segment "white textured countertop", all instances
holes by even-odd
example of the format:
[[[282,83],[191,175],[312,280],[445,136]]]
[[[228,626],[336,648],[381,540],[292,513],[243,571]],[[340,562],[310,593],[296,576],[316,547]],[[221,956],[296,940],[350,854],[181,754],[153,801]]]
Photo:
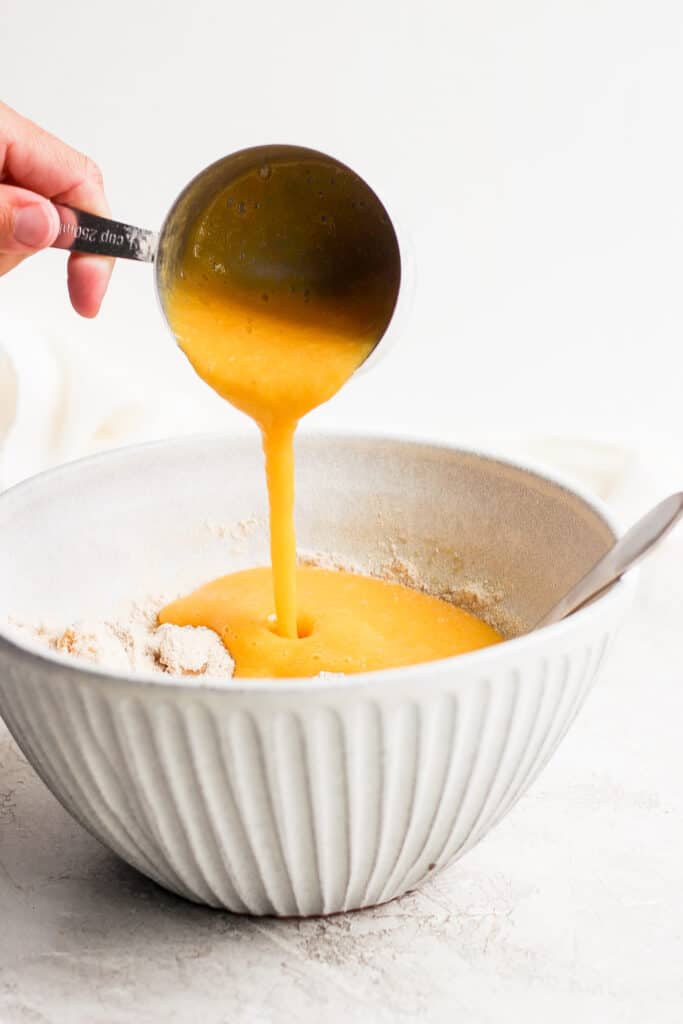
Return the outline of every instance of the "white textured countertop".
[[[680,655],[681,588],[676,567],[683,565],[683,536],[674,535],[643,571],[638,603],[594,692],[554,759],[527,796],[481,845],[424,889],[375,910],[321,920],[289,921],[243,919],[182,902],[128,868],[75,824],[40,783],[0,724],[0,1021],[4,1024],[152,1024],[298,1021],[435,1021],[492,1024],[501,1020],[569,1024],[579,1019],[598,1024],[679,1024],[683,1002],[683,746],[683,672]],[[614,504],[630,517],[664,489],[641,473],[621,487]]]

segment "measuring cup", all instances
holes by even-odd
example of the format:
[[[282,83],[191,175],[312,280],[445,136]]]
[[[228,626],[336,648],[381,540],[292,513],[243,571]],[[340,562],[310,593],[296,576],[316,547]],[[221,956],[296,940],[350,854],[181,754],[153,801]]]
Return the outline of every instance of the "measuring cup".
[[[308,324],[343,323],[350,337],[371,337],[375,347],[384,335],[395,310],[401,281],[401,256],[396,232],[387,212],[376,194],[358,174],[336,159],[312,149],[287,145],[270,145],[245,149],[225,157],[200,172],[176,198],[158,234],[56,203],[62,226],[54,247],[154,263],[157,290],[164,315],[168,318],[167,296],[181,274],[191,234],[199,218],[206,218],[207,230],[202,256],[210,272],[219,275],[233,302],[244,302],[245,308],[266,295],[270,314],[290,319],[302,314]],[[219,231],[211,228],[211,210],[217,210],[220,204]]]

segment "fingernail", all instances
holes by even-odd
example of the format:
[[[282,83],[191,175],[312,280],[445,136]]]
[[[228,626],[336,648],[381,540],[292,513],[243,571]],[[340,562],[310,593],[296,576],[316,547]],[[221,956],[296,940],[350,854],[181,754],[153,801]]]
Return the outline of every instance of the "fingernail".
[[[40,248],[45,246],[51,241],[54,231],[54,220],[48,205],[37,203],[20,208],[15,216],[14,225],[14,239],[20,244],[32,248]]]

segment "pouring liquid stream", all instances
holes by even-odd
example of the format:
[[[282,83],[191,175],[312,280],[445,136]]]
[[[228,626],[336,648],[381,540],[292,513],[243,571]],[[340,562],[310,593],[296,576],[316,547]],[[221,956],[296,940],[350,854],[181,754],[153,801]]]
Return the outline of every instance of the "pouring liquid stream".
[[[188,264],[181,286],[170,293],[168,303],[169,318],[180,345],[199,375],[227,400],[250,416],[260,428],[265,458],[271,530],[271,556],[277,630],[283,637],[297,637],[296,548],[294,521],[294,435],[300,418],[336,393],[370,352],[372,343],[360,339],[352,343],[333,329],[322,333],[315,325],[281,320],[258,308],[247,311],[227,301],[216,288],[207,289],[201,261]],[[197,275],[203,287],[195,289]]]
[[[187,236],[178,273],[166,288],[165,312],[179,345],[200,377],[256,423],[262,435],[269,503],[271,569],[248,569],[214,581],[161,610],[159,622],[215,628],[234,658],[237,676],[296,677],[317,675],[321,670],[348,673],[435,659],[497,642],[501,638],[489,625],[437,598],[395,584],[350,573],[298,567],[294,518],[294,437],[300,418],[335,395],[374,349],[391,316],[398,280],[388,289],[380,257],[391,225],[377,199],[377,219],[365,245],[346,244],[342,261],[333,262],[331,245],[345,230],[342,214],[356,201],[346,193],[343,174],[331,179],[313,164],[301,180],[319,196],[334,193],[310,226],[292,206],[292,184],[274,168],[257,168],[221,192],[197,215]]]
[[[182,264],[166,300],[168,319],[179,343],[198,374],[224,398],[251,417],[260,428],[265,456],[271,527],[271,557],[277,630],[283,637],[297,638],[296,545],[294,522],[294,435],[300,418],[333,396],[371,352],[376,342],[377,293],[383,282],[369,275],[365,310],[356,303],[346,310],[332,290],[328,297],[316,293],[312,280],[283,273],[278,281],[277,265],[273,268],[273,223],[280,223],[283,236],[292,237],[297,228],[284,176],[280,187],[277,168],[264,165],[218,194],[197,219],[187,239]],[[315,227],[324,243],[335,228],[335,219],[321,213]],[[272,263],[263,270],[259,270],[259,251],[268,246]],[[237,256],[230,274],[226,273],[226,240]]]

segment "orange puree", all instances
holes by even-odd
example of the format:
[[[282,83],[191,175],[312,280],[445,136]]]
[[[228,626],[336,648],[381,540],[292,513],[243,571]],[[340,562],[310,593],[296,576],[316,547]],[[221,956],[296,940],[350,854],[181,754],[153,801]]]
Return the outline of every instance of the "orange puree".
[[[316,675],[321,671],[351,673],[415,664],[446,657],[494,644],[500,639],[495,630],[468,613],[437,598],[394,583],[345,572],[306,567],[297,569],[300,639],[280,638],[266,618],[272,599],[271,571],[265,568],[247,570],[219,578],[167,606],[160,614],[160,621],[183,626],[208,626],[220,635],[235,661],[235,675],[243,677],[304,677]]]
[[[168,316],[180,345],[200,377],[212,386],[218,393],[255,420],[262,432],[269,495],[274,596],[279,631],[283,636],[296,637],[296,547],[294,525],[294,470],[293,437],[299,418],[334,395],[368,355],[371,345],[367,340],[353,341],[332,329],[322,334],[303,322],[281,320],[258,309],[246,311],[215,287],[202,286],[192,293],[193,277],[188,269],[181,288],[173,289],[168,301]]]
[[[370,300],[367,308],[340,313],[343,303],[330,302],[324,328],[319,325],[323,294],[312,317],[310,282],[279,283],[277,261],[269,270],[270,278],[257,288],[260,263],[248,248],[243,226],[264,204],[277,202],[277,192],[268,192],[268,179],[254,171],[217,197],[192,225],[178,277],[172,284],[166,302],[167,316],[180,345],[198,374],[223,397],[253,419],[262,432],[270,510],[271,570],[255,569],[219,579],[161,611],[160,622],[209,626],[222,636],[236,663],[237,676],[304,676],[326,671],[354,672],[429,660],[484,646],[500,638],[490,627],[446,603],[399,586],[355,575],[296,567],[293,435],[301,417],[333,396],[371,352],[378,331],[371,312],[378,304]],[[371,273],[367,280],[368,300],[377,283]],[[281,217],[287,217],[287,195],[283,195]],[[226,251],[238,255],[227,269]],[[285,230],[296,232],[297,224],[291,220]]]

